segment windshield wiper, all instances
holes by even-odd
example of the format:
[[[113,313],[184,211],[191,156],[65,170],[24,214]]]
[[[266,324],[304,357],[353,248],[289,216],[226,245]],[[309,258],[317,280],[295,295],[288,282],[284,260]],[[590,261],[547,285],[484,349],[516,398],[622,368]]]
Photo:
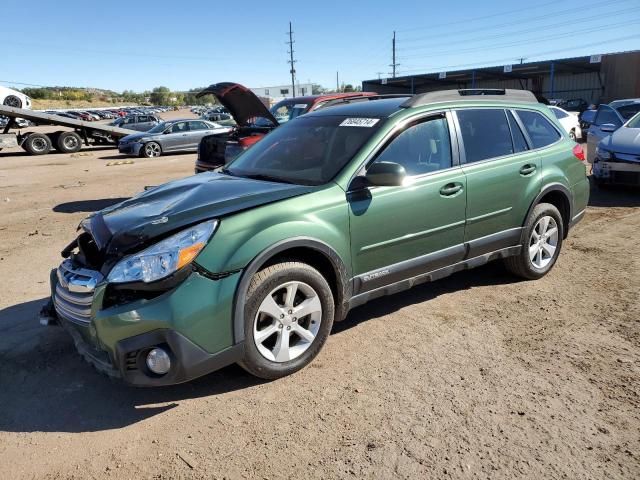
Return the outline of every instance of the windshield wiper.
[[[293,184],[294,182],[278,177],[268,175],[264,174],[245,174],[240,176],[247,178],[258,180],[275,182],[280,183],[282,183]]]

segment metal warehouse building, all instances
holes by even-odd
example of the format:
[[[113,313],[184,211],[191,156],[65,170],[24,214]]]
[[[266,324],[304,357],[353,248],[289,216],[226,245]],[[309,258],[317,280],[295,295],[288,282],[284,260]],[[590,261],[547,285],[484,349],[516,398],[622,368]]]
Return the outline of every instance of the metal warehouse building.
[[[640,50],[625,52],[515,64],[445,72],[438,72],[362,81],[363,91],[372,91],[383,94],[420,93],[444,89],[485,88],[503,88],[526,89],[550,99],[563,99],[582,98],[591,104],[606,103],[616,99],[627,98],[640,98]]]

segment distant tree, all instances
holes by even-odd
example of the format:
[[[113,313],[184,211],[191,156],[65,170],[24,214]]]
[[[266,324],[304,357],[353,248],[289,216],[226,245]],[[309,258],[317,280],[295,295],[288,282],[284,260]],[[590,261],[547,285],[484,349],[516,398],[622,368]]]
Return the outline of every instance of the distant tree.
[[[356,91],[353,86],[354,85],[348,84],[344,85],[343,84],[342,91],[346,93],[350,92],[354,92]]]
[[[150,102],[154,105],[166,105],[170,103],[170,99],[172,95],[170,89],[166,87],[162,86],[161,87],[157,87],[153,89],[150,95]]]
[[[312,94],[314,95],[318,95],[326,93],[328,90],[323,87],[319,84],[312,83]]]

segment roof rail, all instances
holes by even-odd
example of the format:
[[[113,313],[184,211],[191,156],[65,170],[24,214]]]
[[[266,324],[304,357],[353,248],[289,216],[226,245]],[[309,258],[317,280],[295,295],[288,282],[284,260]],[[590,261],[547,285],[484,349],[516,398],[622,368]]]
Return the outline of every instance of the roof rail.
[[[459,90],[444,90],[429,92],[413,96],[403,103],[401,106],[405,108],[413,107],[438,102],[454,101],[468,98],[475,100],[502,100],[531,103],[538,103],[538,101],[533,93],[527,90],[507,89],[461,89]]]
[[[382,94],[378,95],[361,96],[353,97],[346,97],[330,100],[323,104],[319,109],[321,109],[329,106],[333,106],[341,104],[352,103],[356,102],[377,100],[393,98],[409,98],[413,96],[410,94]]]

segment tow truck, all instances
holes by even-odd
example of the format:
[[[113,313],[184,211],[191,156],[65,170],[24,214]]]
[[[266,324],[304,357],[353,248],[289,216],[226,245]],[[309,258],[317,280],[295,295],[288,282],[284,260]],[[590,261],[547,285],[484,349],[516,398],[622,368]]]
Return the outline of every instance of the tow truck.
[[[94,144],[117,145],[119,138],[138,132],[129,129],[68,118],[57,115],[3,105],[0,105],[0,116],[8,117],[9,121],[0,134],[0,149],[20,146],[31,155],[44,155],[55,149],[62,153],[74,153],[80,150],[83,145],[88,146]],[[10,129],[14,127],[18,118],[29,120],[38,125],[52,125],[71,128],[73,131],[56,131],[51,133],[25,132],[9,133]]]

